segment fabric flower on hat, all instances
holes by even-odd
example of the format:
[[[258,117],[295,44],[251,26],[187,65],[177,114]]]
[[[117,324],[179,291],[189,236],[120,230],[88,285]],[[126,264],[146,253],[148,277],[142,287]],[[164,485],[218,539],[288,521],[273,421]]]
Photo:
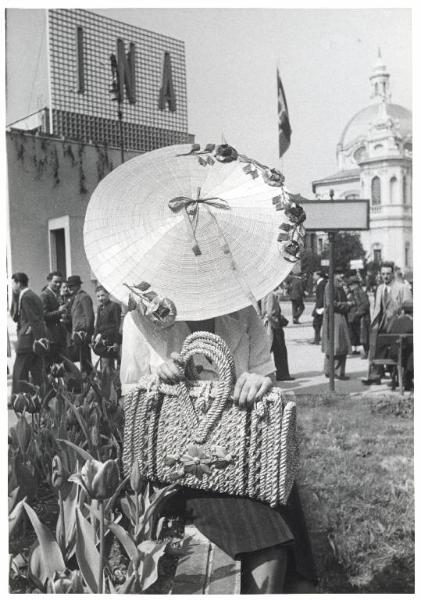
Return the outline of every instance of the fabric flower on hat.
[[[217,147],[215,153],[215,157],[219,162],[228,163],[237,160],[238,156],[238,152],[231,146],[227,144],[223,144],[218,146]]]
[[[262,175],[265,182],[269,185],[276,187],[280,187],[284,184],[285,179],[284,175],[278,170],[274,168],[268,168],[263,171]]]
[[[132,292],[129,295],[129,310],[137,310],[156,325],[160,327],[165,328],[173,324],[177,314],[176,305],[168,298],[162,298],[155,292],[149,289],[151,285],[145,282],[141,282],[140,284],[131,286],[127,284],[123,284]]]

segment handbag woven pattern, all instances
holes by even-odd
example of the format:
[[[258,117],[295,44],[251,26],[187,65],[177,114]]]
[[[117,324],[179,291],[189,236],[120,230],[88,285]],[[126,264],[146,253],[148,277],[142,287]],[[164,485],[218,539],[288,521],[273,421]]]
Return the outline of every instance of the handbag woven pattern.
[[[286,503],[295,478],[298,454],[296,435],[296,406],[294,395],[274,388],[268,393],[250,410],[239,409],[233,402],[231,396],[234,384],[234,361],[226,344],[219,336],[205,332],[195,332],[185,339],[181,354],[185,362],[186,382],[175,385],[161,384],[156,376],[148,376],[141,379],[136,389],[126,396],[124,403],[125,419],[123,461],[125,472],[129,474],[134,461],[138,461],[141,474],[148,479],[165,483],[177,481],[182,486],[259,499],[273,506]],[[219,381],[196,381],[197,373],[192,359],[195,354],[203,354],[217,366]]]

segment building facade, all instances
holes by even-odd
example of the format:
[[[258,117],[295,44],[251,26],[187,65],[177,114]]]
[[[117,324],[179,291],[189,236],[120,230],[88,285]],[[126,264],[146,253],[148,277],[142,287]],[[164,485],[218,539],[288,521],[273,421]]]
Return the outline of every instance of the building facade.
[[[391,102],[390,76],[379,52],[378,58],[370,77],[371,103],[353,116],[345,127],[338,144],[336,154],[338,171],[332,175],[312,182],[313,190],[317,198],[324,199],[333,196],[336,200],[359,198],[366,198],[370,200],[370,230],[361,232],[361,239],[368,261],[391,260],[404,271],[412,271],[412,116],[409,110]],[[324,241],[323,236],[317,236],[318,251],[323,245]]]
[[[47,105],[32,115],[14,123],[14,128],[29,129],[87,143],[101,144],[105,142],[110,146],[120,146],[122,129],[124,148],[142,152],[173,144],[192,142],[194,137],[188,134],[185,53],[184,42],[127,24],[81,9],[46,9],[46,52],[40,55],[46,57],[46,65],[37,65],[38,71],[45,71],[46,90],[42,95]]]
[[[194,141],[194,137],[187,133],[187,99],[184,42],[112,20],[84,10],[61,9],[47,11],[47,35],[36,38],[47,45],[47,52],[39,52],[40,60],[31,76],[36,85],[38,74],[42,83],[37,89],[38,98],[49,99],[45,107],[8,126],[6,141],[8,180],[8,221],[7,266],[8,276],[17,271],[27,272],[33,290],[38,293],[46,283],[46,275],[53,270],[61,270],[65,276],[79,274],[86,290],[93,295],[97,283],[85,255],[83,241],[83,225],[87,206],[91,195],[100,180],[121,163],[120,126],[123,130],[124,157],[126,161],[142,152],[169,145]],[[11,81],[11,89],[16,98],[19,88],[16,79]],[[109,91],[120,100],[113,101]],[[122,119],[117,118],[121,108]]]

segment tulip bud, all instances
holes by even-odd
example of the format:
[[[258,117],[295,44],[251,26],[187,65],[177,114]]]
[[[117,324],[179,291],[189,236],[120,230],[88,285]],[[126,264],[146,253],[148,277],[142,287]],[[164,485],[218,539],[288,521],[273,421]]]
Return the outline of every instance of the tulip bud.
[[[46,338],[41,338],[39,339],[34,341],[33,346],[33,351],[40,356],[45,356],[49,354],[50,350],[50,342],[51,341]]]
[[[13,401],[13,407],[16,413],[21,413],[28,409],[27,408],[28,404],[28,398],[29,394],[23,393],[17,393]]]
[[[78,593],[84,593],[84,590],[81,575],[79,571],[71,571],[67,570],[57,575],[54,581],[49,580],[49,585],[48,592],[57,594]]]
[[[120,482],[120,474],[118,466],[115,460],[110,459],[103,463],[93,459],[88,459],[82,468],[80,475],[85,488],[92,499],[103,500],[112,496]]]
[[[50,371],[51,375],[55,378],[59,378],[64,377],[65,373],[65,371],[63,363],[53,363],[50,367]]]
[[[40,412],[41,406],[41,400],[37,393],[32,395],[27,394],[27,405],[26,410],[28,413],[33,414]]]
[[[130,477],[130,485],[132,489],[135,493],[139,494],[143,493],[146,488],[147,484],[147,480],[140,474],[140,470],[138,461],[136,460],[132,466]]]
[[[68,478],[70,474],[65,467],[64,467],[60,457],[58,455],[54,455],[52,462],[52,468],[51,483],[53,487],[57,490],[61,489],[65,483],[67,483]]]
[[[32,430],[25,417],[20,417],[16,425],[16,431],[19,445],[23,454],[26,454],[32,435]]]

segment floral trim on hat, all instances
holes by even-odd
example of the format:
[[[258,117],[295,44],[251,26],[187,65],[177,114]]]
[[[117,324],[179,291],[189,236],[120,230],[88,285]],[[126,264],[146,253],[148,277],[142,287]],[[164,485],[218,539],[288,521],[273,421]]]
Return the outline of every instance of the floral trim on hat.
[[[153,324],[165,329],[174,323],[177,313],[176,307],[173,301],[167,298],[162,298],[155,292],[150,289],[150,284],[144,281],[131,286],[125,283],[124,284],[130,291],[128,303],[128,307],[129,311],[136,310],[143,316],[148,318]]]
[[[281,254],[286,261],[294,263],[299,260],[300,252],[304,246],[305,231],[303,224],[306,218],[306,214],[300,203],[302,197],[298,194],[293,194],[287,191],[284,186],[285,177],[278,169],[270,168],[255,160],[237,152],[235,148],[225,143],[220,145],[207,144],[202,151],[200,144],[192,144],[190,151],[176,156],[196,156],[200,164],[204,167],[214,166],[215,160],[222,163],[229,163],[237,160],[244,163],[243,172],[254,179],[262,177],[264,183],[270,186],[279,188],[279,194],[271,199],[276,211],[283,211],[289,222],[281,224],[277,240],[281,245]]]

